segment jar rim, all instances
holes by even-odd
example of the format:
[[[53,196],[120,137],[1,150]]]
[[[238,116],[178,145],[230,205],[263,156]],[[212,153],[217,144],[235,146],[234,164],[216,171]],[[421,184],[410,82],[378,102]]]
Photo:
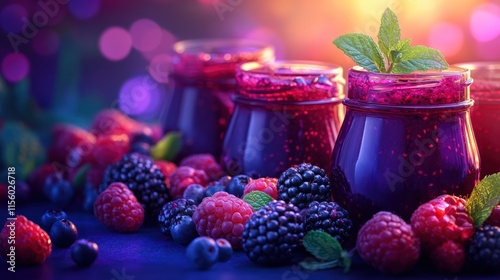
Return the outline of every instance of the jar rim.
[[[404,79],[405,78],[427,78],[447,76],[464,75],[471,72],[469,69],[461,67],[454,65],[450,65],[447,69],[443,70],[416,71],[411,73],[404,74],[392,73],[382,73],[372,72],[368,71],[362,67],[357,65],[348,70],[352,72],[359,74],[367,74],[373,76],[377,76],[385,78],[389,77],[394,78],[400,77]]]
[[[243,63],[238,67],[238,71],[247,75],[266,75],[278,77],[288,77],[292,76],[295,77],[308,76],[331,75],[337,75],[341,76],[343,72],[343,68],[339,65],[320,61],[300,60],[279,60],[271,63],[261,62],[247,62]]]
[[[468,69],[471,70],[500,70],[500,61],[473,61],[469,62],[464,62],[453,64],[455,66]]]
[[[228,55],[241,55],[242,53],[251,54],[263,52],[273,56],[273,46],[258,41],[243,39],[229,39],[220,38],[216,39],[195,39],[179,41],[173,44],[173,51],[178,54],[197,56],[204,60],[209,60],[211,55],[223,55],[221,56]]]

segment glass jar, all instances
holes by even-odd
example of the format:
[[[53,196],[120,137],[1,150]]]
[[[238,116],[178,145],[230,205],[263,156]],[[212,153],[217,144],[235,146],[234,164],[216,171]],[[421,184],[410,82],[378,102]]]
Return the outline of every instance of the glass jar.
[[[472,82],[469,71],[461,68],[451,67],[445,71],[429,71],[424,73],[406,74],[385,74],[368,72],[356,67],[348,71],[348,97],[343,101],[347,108],[346,117],[340,131],[332,156],[332,166],[330,177],[333,189],[333,199],[348,210],[357,226],[371,218],[373,214],[381,210],[393,212],[408,220],[415,209],[421,204],[443,194],[468,195],[479,180],[479,157],[470,119],[469,109],[474,104],[470,97],[469,86]]]
[[[496,62],[479,62],[459,64],[458,66],[469,69],[474,82],[471,86],[471,96],[475,103],[474,107],[471,110],[471,119],[480,154],[481,168],[481,177],[500,172],[500,77],[500,61]]]
[[[342,67],[318,62],[296,61],[282,61],[268,64],[258,63],[246,63],[240,66],[236,75],[238,90],[234,97],[235,109],[226,133],[223,146],[222,163],[225,170],[230,176],[242,173],[255,177],[277,177],[290,166],[304,162],[308,162],[328,170],[333,147],[344,116],[344,108],[342,104],[344,79],[342,77]]]
[[[223,137],[234,106],[231,100],[231,96],[235,90],[235,82],[234,78],[236,67],[239,63],[253,61],[265,62],[274,60],[274,51],[272,47],[254,42],[242,40],[221,40],[207,39],[182,41],[174,44],[174,51],[169,82],[169,90],[165,104],[162,119],[162,128],[164,133],[175,132],[180,132],[182,136],[182,147],[176,159],[184,158],[189,155],[201,153],[210,153],[219,160]]]

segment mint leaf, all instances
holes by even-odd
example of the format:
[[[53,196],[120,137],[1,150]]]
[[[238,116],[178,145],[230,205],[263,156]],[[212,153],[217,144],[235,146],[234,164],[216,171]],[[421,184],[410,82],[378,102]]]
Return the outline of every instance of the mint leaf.
[[[299,265],[308,270],[317,270],[333,268],[340,266],[340,264],[339,260],[336,260],[332,261],[324,262],[308,261],[304,261],[299,263]]]
[[[182,138],[181,133],[175,132],[168,133],[159,141],[151,148],[150,154],[154,159],[159,160],[163,160],[172,161],[178,153],[182,146]]]
[[[385,61],[384,57],[380,49],[377,45],[372,38],[364,34],[358,33],[349,34],[340,36],[332,42],[347,55],[353,59],[358,65],[362,67],[368,71],[375,72],[386,72]]]
[[[251,205],[254,210],[255,211],[259,210],[262,207],[266,205],[273,200],[273,198],[267,194],[263,192],[259,191],[251,191],[251,192],[244,196],[243,199],[246,202]]]
[[[307,251],[308,251],[318,259],[324,261],[330,261],[339,259],[341,255],[342,248],[338,240],[333,237],[325,232],[313,230],[307,233],[303,240],[303,244]]]
[[[407,49],[411,47],[411,39],[407,38],[400,41],[395,45],[392,48],[391,46],[391,50],[394,50],[400,52],[406,51]]]
[[[383,54],[389,57],[390,52],[396,44],[400,41],[401,33],[399,23],[396,15],[391,9],[387,8],[384,12],[382,16],[380,28],[378,34],[378,45]]]
[[[401,52],[402,56],[398,63],[392,67],[392,73],[403,74],[410,73],[414,71],[425,71],[433,69],[439,70],[443,70],[448,68],[448,64],[444,58],[438,50],[423,46],[412,46],[405,49]]]
[[[468,212],[473,220],[475,226],[481,226],[484,222],[490,215],[494,207],[499,204],[500,198],[500,172],[498,173],[484,177],[480,182],[473,190],[466,204],[466,208]]]

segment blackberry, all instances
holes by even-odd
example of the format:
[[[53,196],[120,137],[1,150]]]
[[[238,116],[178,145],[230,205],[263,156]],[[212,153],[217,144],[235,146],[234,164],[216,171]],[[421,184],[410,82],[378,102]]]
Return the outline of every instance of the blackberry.
[[[183,216],[187,216],[192,217],[193,214],[197,207],[194,201],[190,199],[185,199],[181,198],[169,202],[164,205],[160,212],[158,216],[158,223],[163,234],[168,237],[172,237],[171,234],[171,229],[174,224],[179,222]]]
[[[267,266],[282,265],[290,262],[292,256],[300,250],[301,244],[301,240],[304,235],[302,219],[298,208],[292,204],[288,204],[283,201],[278,201],[274,200],[254,213],[250,218],[245,225],[242,238],[243,249],[250,260],[258,264]]]
[[[487,225],[482,227],[477,228],[468,247],[468,257],[470,261],[474,264],[474,268],[484,271],[500,271],[500,227]]]
[[[163,205],[171,199],[167,188],[165,184],[165,177],[159,168],[150,157],[136,153],[130,153],[123,156],[120,161],[107,167],[100,187],[100,192],[104,191],[111,183],[118,182],[124,183],[133,193],[146,211],[151,216],[156,216]]]
[[[334,202],[321,202],[313,201],[305,211],[303,216],[304,222],[304,231],[306,233],[312,230],[318,230],[326,232],[338,240],[341,245],[345,246],[349,240],[353,225],[351,219],[349,218],[347,210],[346,210]]]
[[[331,201],[331,191],[329,179],[325,174],[325,170],[308,163],[303,163],[288,169],[280,175],[277,186],[278,190],[278,195],[277,199],[292,203],[300,209],[305,209],[312,201]]]

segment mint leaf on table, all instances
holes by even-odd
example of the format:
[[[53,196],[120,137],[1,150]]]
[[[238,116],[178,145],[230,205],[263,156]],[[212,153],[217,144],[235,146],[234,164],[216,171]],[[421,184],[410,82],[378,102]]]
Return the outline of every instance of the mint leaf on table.
[[[492,175],[484,177],[480,182],[473,190],[466,204],[466,208],[474,223],[475,227],[481,226],[484,222],[491,214],[493,208],[499,203],[500,199],[500,172]]]
[[[246,194],[242,199],[250,205],[251,205],[254,210],[255,211],[259,210],[262,207],[266,205],[273,200],[273,198],[267,194],[263,192],[259,191],[251,191],[250,193]]]
[[[401,52],[401,57],[397,63],[395,63],[392,69],[392,73],[404,74],[405,73],[410,73],[416,70],[421,71],[425,71],[433,69],[439,70],[443,70],[448,68],[448,64],[444,58],[438,50],[423,46],[412,46],[405,49]]]
[[[364,34],[358,33],[354,33],[352,34],[342,35],[334,40],[333,43],[347,55],[353,59],[358,65],[364,68],[369,71],[376,72],[386,72],[384,57],[381,51],[377,45],[372,38]]]
[[[326,232],[313,230],[307,233],[303,240],[303,244],[307,251],[320,261],[304,261],[299,264],[304,268],[310,270],[315,270],[332,268],[341,266],[345,266],[345,273],[349,270],[351,262],[351,255],[343,250],[338,240],[333,237]]]
[[[378,34],[378,45],[383,53],[388,57],[390,52],[396,44],[400,41],[401,37],[401,32],[398,21],[397,17],[393,11],[389,9],[386,9],[382,16],[380,27]]]
[[[154,159],[159,160],[163,160],[172,161],[176,156],[180,150],[182,146],[182,138],[181,133],[175,132],[168,133],[159,141],[151,148],[150,154]]]

